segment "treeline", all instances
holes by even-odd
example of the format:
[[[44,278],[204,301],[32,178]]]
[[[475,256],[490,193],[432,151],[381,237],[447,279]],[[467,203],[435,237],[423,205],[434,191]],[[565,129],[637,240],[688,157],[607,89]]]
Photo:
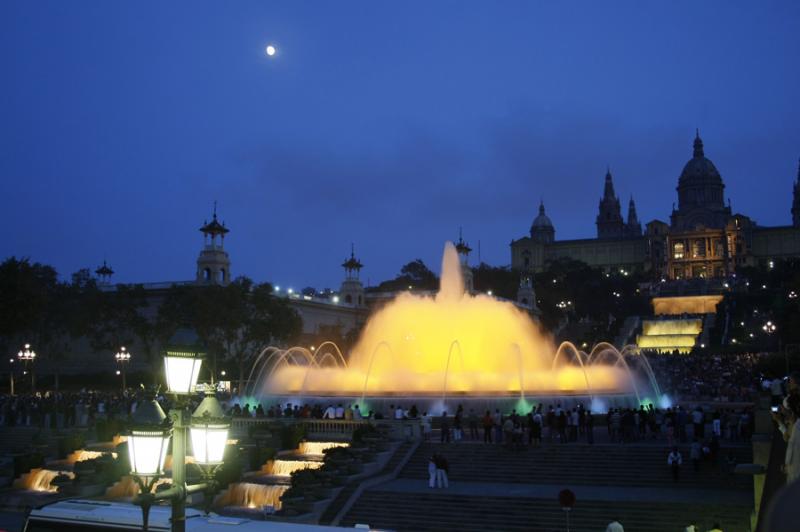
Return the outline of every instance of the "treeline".
[[[0,264],[0,346],[4,353],[14,353],[25,343],[31,343],[39,356],[57,370],[59,363],[67,357],[78,339],[85,338],[94,351],[111,355],[121,346],[137,344],[137,356],[155,364],[160,362],[159,352],[180,329],[192,330],[208,351],[210,368],[215,376],[218,361],[223,360],[238,367],[240,386],[251,358],[258,350],[270,344],[286,343],[299,335],[302,329],[301,319],[285,300],[274,296],[270,283],[257,284],[243,276],[226,286],[175,285],[161,292],[148,291],[141,285],[116,285],[112,288],[99,286],[86,269],[73,274],[70,281],[60,281],[54,267],[11,257]]]

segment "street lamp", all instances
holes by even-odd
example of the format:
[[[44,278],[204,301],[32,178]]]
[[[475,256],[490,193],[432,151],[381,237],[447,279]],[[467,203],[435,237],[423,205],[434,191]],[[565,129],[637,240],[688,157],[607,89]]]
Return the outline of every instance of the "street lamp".
[[[164,357],[167,386],[170,393],[182,395],[187,395],[193,393],[198,379],[200,370],[202,363],[203,354],[191,350],[183,349],[175,349],[171,350],[167,350]]]
[[[768,334],[771,334],[775,332],[777,327],[776,326],[773,322],[769,321],[767,323],[762,326],[762,330]]]
[[[32,350],[30,344],[26,343],[24,346],[23,350],[20,350],[17,355],[18,359],[24,363],[27,370],[28,365],[33,364],[37,355],[35,351]],[[31,391],[35,393],[35,372],[31,368]]]
[[[165,429],[164,421],[167,417],[156,403],[161,415],[149,415],[150,424],[139,426],[138,432],[131,430],[131,438],[138,437],[142,443],[130,445],[132,472],[143,489],[135,502],[143,508],[143,526],[146,531],[150,505],[159,500],[171,500],[171,531],[176,532],[185,532],[185,506],[187,494],[206,490],[206,502],[208,503],[215,488],[214,474],[222,464],[229,426],[218,400],[212,396],[206,396],[192,415],[188,409],[189,398],[195,389],[204,354],[192,348],[167,349],[164,356],[166,378],[169,392],[175,395],[175,405],[169,412],[168,418],[171,424]],[[140,479],[153,479],[162,474],[163,456],[157,453],[157,449],[163,449],[165,455],[170,429],[172,437],[172,487],[154,494],[150,492],[154,481]],[[196,463],[200,466],[205,483],[186,485],[186,473],[187,430],[190,434]],[[139,454],[150,452],[150,458],[139,458]]]
[[[190,431],[193,454],[196,462],[202,466],[217,466],[222,464],[224,452],[228,437],[228,433],[230,425],[225,417],[224,413],[218,400],[212,396],[206,396],[193,414]]]
[[[122,388],[123,392],[127,389],[126,382],[126,366],[130,361],[131,355],[123,345],[115,355],[115,359],[118,364],[121,368],[122,382]]]

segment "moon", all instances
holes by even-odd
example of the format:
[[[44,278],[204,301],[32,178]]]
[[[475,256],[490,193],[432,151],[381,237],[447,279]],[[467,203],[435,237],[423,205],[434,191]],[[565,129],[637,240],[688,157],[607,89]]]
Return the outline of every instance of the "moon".
[[[271,57],[275,55],[277,51],[275,47],[275,46],[271,45],[271,44],[266,46],[266,54]]]

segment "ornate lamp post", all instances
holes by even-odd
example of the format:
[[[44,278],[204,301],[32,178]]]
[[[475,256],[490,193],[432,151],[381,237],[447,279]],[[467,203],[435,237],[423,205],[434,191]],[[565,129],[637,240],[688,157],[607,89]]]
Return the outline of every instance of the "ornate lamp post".
[[[147,520],[150,507],[155,501],[169,499],[172,507],[171,530],[177,532],[185,532],[185,501],[188,494],[200,491],[207,491],[207,503],[214,488],[213,475],[222,462],[229,426],[218,400],[212,396],[206,396],[192,415],[188,409],[188,401],[195,388],[202,363],[203,353],[187,348],[167,349],[165,356],[165,369],[168,391],[175,395],[175,405],[169,412],[168,418],[153,399],[155,414],[143,412],[146,423],[136,424],[138,416],[134,416],[135,429],[130,431],[129,448],[132,473],[142,489],[135,502],[143,507],[143,528],[147,531]],[[196,463],[200,466],[205,483],[186,485],[186,459],[187,431],[190,431]],[[172,487],[154,494],[150,492],[157,478],[163,474],[163,462],[171,432],[172,438]],[[163,449],[163,455],[157,455],[156,449]]]
[[[115,359],[118,365],[121,369],[122,381],[122,388],[123,392],[127,389],[126,382],[126,366],[130,361],[131,357],[131,353],[127,351],[123,345],[115,355]]]
[[[17,355],[17,358],[25,364],[26,370],[29,364],[33,365],[34,362],[37,355],[31,348],[31,345],[26,343],[23,350],[20,350]],[[35,393],[35,371],[31,367],[31,391]]]

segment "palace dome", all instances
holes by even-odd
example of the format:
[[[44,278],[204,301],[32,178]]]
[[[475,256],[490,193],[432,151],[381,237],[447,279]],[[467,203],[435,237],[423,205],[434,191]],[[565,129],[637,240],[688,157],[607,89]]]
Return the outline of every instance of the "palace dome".
[[[684,167],[679,179],[678,187],[686,186],[723,185],[722,179],[713,162],[708,159],[704,156],[703,143],[698,134],[694,142],[694,147],[693,158],[688,161]]]

